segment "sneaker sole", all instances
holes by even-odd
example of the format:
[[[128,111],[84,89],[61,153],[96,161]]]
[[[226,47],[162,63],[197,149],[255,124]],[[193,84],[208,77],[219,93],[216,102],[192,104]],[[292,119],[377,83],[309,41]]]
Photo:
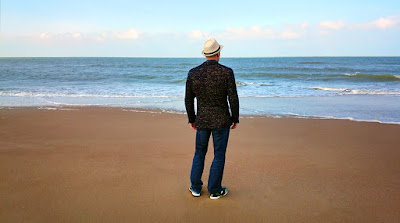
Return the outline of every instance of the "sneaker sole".
[[[201,195],[202,194],[198,193],[193,192],[189,187],[189,190],[194,197],[200,197]]]
[[[228,190],[226,190],[226,193],[224,195],[216,197],[211,197],[210,195],[210,199],[211,199],[215,200],[225,196],[228,194]]]

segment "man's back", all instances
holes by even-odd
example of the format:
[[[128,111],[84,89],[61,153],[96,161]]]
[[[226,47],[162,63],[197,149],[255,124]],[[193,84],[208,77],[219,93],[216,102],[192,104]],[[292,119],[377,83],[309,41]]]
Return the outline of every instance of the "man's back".
[[[186,94],[185,101],[190,123],[196,122],[196,128],[208,128],[212,129],[225,127],[229,127],[232,123],[232,122],[237,123],[239,114],[239,104],[233,70],[220,64],[214,60],[207,60],[206,62],[190,70],[188,76],[186,87]],[[197,97],[197,118],[194,111],[194,98]],[[227,100],[227,95],[228,97],[232,113],[232,117],[231,117]]]

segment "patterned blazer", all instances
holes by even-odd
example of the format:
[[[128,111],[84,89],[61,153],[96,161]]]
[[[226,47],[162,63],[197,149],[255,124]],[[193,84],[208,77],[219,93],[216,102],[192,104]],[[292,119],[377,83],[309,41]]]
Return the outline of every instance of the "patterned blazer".
[[[195,122],[195,127],[200,129],[205,128],[213,129],[227,127],[231,126],[232,123],[239,123],[239,102],[233,70],[231,68],[224,66],[213,60],[207,60],[206,62],[190,70],[188,74],[186,85],[185,104],[188,117],[190,123]],[[194,103],[194,97],[197,101],[197,115],[195,114]],[[230,114],[229,107],[230,106],[231,113]]]

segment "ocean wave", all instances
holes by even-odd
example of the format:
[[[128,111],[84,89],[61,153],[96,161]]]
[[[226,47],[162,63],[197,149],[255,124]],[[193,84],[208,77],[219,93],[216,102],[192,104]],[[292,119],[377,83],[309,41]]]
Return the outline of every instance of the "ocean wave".
[[[377,90],[359,89],[354,89],[348,92],[344,92],[341,94],[352,94],[373,95],[400,95],[400,91],[393,91]]]
[[[276,114],[274,113],[270,113],[261,111],[250,111],[256,116],[250,115],[244,115],[243,119],[244,118],[254,118],[260,116],[265,116],[273,118],[288,118],[307,119],[311,119],[332,120],[346,120],[356,122],[369,122],[373,123],[390,124],[400,125],[400,122],[392,121],[382,121],[374,119],[364,119],[349,117],[325,116],[327,115],[304,115],[289,112]]]
[[[309,61],[311,62],[299,62],[299,64],[326,64],[324,62],[320,62],[314,61],[316,62]]]
[[[242,73],[238,73],[237,76],[239,78],[257,78],[280,79],[287,79],[300,80],[331,81],[335,81],[339,80],[341,81],[364,82],[395,82],[400,81],[400,75],[394,74],[369,74],[357,72],[353,73],[347,73],[339,74],[341,73],[332,74],[326,73],[323,71],[318,72],[300,72],[296,73],[288,72],[277,73],[271,72],[260,72]]]
[[[242,94],[238,96],[240,97],[238,98],[296,98],[313,97],[318,97],[321,95],[257,95],[251,94],[245,95],[247,94]]]
[[[175,75],[173,74],[178,73],[180,74],[184,72],[176,71],[170,71],[169,74],[136,74],[128,73],[118,76],[112,78],[119,79],[122,81],[128,82],[137,81],[145,82],[147,81],[152,82],[157,81],[164,82],[166,81],[170,83],[183,83],[181,82],[183,75]],[[186,77],[184,79],[186,82]]]
[[[273,84],[266,83],[262,83],[248,82],[244,82],[236,81],[236,85],[239,86],[237,87],[250,85],[265,86],[273,86]]]
[[[388,74],[368,74],[357,72],[353,73],[344,73],[343,75],[351,78],[363,80],[380,81],[400,81],[400,75]]]
[[[342,75],[349,76],[355,76],[359,74],[361,72],[356,72],[354,73],[345,73]]]
[[[165,109],[157,110],[159,109],[143,109],[145,108],[140,109],[130,108],[132,109],[124,108],[123,107],[122,111],[132,112],[147,113],[159,114],[163,113],[178,114],[186,114],[186,112],[177,110]]]
[[[58,106],[56,107],[46,106],[42,106],[37,108],[39,110],[56,110],[71,111],[76,110],[78,109],[69,108],[65,108],[61,106],[62,107]]]
[[[271,86],[274,84],[260,83],[255,83],[255,85],[262,86]]]
[[[186,82],[186,77],[185,79],[181,79],[177,80],[168,81],[168,83],[175,84],[187,83]]]
[[[287,116],[288,117],[297,118],[314,119],[318,119],[337,120],[347,120],[357,122],[366,122],[379,123],[384,124],[382,123],[389,124],[394,124],[399,125],[400,123],[400,122],[385,122],[377,120],[371,119],[358,119],[351,117],[344,117],[326,116],[308,115],[301,115],[293,113],[289,113],[281,116],[283,117]]]
[[[319,87],[312,87],[308,89],[327,91],[333,91],[338,92],[339,95],[349,94],[358,95],[400,95],[400,91],[382,90],[361,89],[339,88]]]
[[[333,80],[337,78],[335,75],[331,75],[323,73],[302,72],[298,72],[299,70],[295,71],[297,72],[277,72],[279,73],[273,72],[261,72],[241,73],[234,74],[239,78],[261,78],[266,79],[264,78],[271,79],[284,79],[305,80]]]
[[[257,77],[276,78],[283,78],[287,79],[296,78],[296,79],[304,77],[312,77],[312,74],[298,73],[277,73],[259,72],[251,72],[253,73],[238,74],[236,75],[235,73],[235,76],[242,77],[250,77],[254,78]]]
[[[244,83],[250,85],[265,86],[271,86],[274,84],[264,83],[258,83],[250,82],[246,82]]]
[[[351,89],[345,88],[337,88],[321,87],[311,87],[310,89],[318,90],[327,91],[343,91],[347,92],[351,91]]]
[[[236,83],[237,87],[244,86],[248,85],[244,83],[239,81],[236,81]]]
[[[199,64],[195,63],[180,63],[177,65],[182,66],[195,66]]]

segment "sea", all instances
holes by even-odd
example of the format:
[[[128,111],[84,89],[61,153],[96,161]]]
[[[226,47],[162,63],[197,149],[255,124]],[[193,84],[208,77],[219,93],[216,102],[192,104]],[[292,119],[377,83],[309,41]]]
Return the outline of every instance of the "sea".
[[[270,57],[266,58],[221,58],[220,63],[234,70],[240,102],[240,114],[249,117],[259,116],[334,119],[341,119],[400,124],[400,57]],[[168,112],[185,113],[184,99],[186,78],[190,69],[204,62],[204,58],[93,58],[65,57],[45,58],[41,57],[19,58],[4,58],[0,59],[0,109],[31,107],[57,109],[85,106],[119,107],[126,109],[158,109]]]

